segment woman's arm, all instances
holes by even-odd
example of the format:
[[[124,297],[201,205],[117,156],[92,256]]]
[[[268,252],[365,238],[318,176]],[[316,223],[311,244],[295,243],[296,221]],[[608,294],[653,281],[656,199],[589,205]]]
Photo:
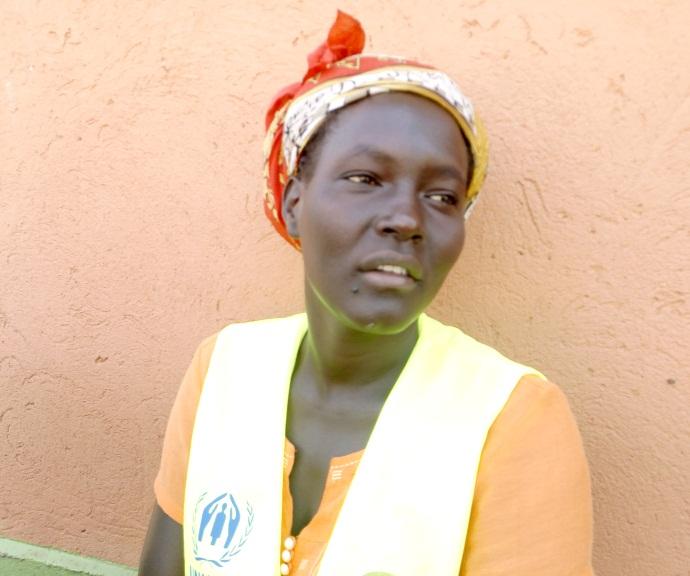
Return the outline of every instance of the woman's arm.
[[[196,351],[192,361],[186,372],[179,389],[168,421],[159,471],[154,484],[156,499],[141,557],[139,572],[140,576],[184,576],[184,571],[182,522],[183,518],[184,496],[189,452],[194,421],[201,391],[216,338],[215,335],[203,341]]]
[[[592,515],[589,472],[577,426],[563,394],[555,385],[534,376],[525,376],[519,384],[489,432],[480,463],[461,576],[591,576]]]
[[[183,532],[182,526],[165,514],[159,506],[155,504],[151,517],[147,534],[142,553],[138,572],[139,576],[184,576]]]

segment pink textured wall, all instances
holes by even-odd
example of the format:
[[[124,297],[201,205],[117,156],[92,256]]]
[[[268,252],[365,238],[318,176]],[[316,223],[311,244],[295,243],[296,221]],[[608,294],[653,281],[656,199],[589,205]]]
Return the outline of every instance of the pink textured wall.
[[[181,375],[198,341],[230,321],[283,314],[301,309],[300,258],[272,232],[260,213],[262,112],[275,89],[303,74],[305,54],[322,40],[337,4],[325,0],[236,2],[190,0],[175,2],[52,2],[2,2],[0,18],[0,535],[135,564],[144,533],[165,421]],[[339,3],[362,18],[374,51],[403,54],[435,63],[456,77],[484,114],[493,145],[491,173],[470,224],[466,251],[433,312],[522,361],[534,363],[565,389],[580,423],[592,469],[596,519],[595,563],[599,576],[687,575],[690,545],[690,387],[688,354],[690,239],[690,3],[684,0],[548,1],[372,1]]]

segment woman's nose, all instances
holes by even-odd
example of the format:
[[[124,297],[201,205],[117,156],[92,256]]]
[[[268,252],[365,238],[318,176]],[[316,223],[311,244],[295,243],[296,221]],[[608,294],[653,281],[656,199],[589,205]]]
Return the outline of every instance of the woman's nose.
[[[423,238],[422,227],[422,220],[419,207],[413,193],[404,198],[399,198],[385,206],[385,215],[378,220],[377,229],[380,234],[394,236],[399,240],[411,240],[418,241]]]

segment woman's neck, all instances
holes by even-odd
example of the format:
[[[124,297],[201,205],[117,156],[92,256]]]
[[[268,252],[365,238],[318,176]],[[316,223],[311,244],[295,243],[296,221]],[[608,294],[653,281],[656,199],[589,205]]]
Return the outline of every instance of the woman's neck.
[[[348,326],[322,307],[321,303],[311,303],[307,298],[307,311],[309,327],[300,351],[299,368],[307,373],[323,394],[328,395],[336,390],[372,388],[372,394],[379,392],[386,395],[402,370],[414,347],[418,336],[417,321],[413,323],[401,332],[394,334],[377,334],[364,332]]]

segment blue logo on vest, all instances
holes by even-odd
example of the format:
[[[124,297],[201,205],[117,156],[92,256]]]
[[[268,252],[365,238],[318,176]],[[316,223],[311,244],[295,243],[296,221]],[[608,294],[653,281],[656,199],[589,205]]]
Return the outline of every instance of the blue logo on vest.
[[[194,557],[198,561],[210,562],[216,566],[221,567],[231,561],[233,557],[240,553],[252,530],[254,517],[251,505],[247,502],[240,506],[231,493],[225,492],[212,498],[205,491],[197,501],[194,513],[192,529]]]

